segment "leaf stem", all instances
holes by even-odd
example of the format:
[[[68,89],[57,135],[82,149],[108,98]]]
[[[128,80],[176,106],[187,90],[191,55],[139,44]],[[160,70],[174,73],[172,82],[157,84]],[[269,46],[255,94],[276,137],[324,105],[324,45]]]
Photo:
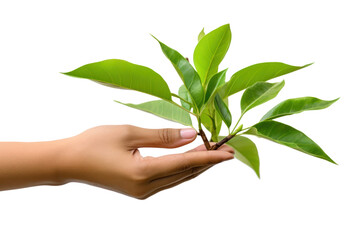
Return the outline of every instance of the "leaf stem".
[[[193,104],[183,98],[176,94],[172,93],[170,94],[175,97],[188,104],[193,107]]]
[[[234,127],[232,131],[231,132],[232,135],[236,129],[237,126],[242,118],[244,114],[242,113],[240,117]]]
[[[167,101],[181,108],[187,112],[197,117],[197,115],[185,108],[173,101]]]

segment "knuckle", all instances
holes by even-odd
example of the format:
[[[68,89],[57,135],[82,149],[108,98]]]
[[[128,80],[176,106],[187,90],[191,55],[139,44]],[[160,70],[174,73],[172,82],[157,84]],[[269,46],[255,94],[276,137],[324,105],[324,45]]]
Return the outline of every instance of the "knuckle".
[[[133,181],[137,183],[142,184],[147,183],[151,176],[150,172],[151,173],[150,165],[148,157],[147,157],[138,161],[135,165],[133,171],[132,177]]]
[[[174,138],[172,132],[172,130],[167,128],[165,129],[159,129],[158,133],[160,141],[164,144],[169,144],[173,142]]]
[[[126,139],[127,139],[132,136],[133,130],[133,126],[131,125],[122,125],[120,129],[121,133],[121,136]]]

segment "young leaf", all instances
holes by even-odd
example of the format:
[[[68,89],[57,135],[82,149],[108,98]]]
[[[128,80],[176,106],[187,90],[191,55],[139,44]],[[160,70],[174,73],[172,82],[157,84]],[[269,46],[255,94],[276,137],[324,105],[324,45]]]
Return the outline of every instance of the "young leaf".
[[[75,77],[84,78],[89,79],[101,84],[112,87],[129,89],[138,91],[152,95],[167,100],[171,100],[171,93],[167,84],[161,76],[149,68],[131,63],[123,60],[114,59],[102,61],[88,64],[69,72],[63,74]]]
[[[260,122],[251,127],[245,134],[249,134],[264,138],[275,142],[292,148],[300,151],[307,154],[320,158],[336,164],[318,145],[303,133],[296,129],[292,127],[276,121],[268,120],[266,121]]]
[[[199,41],[205,36],[204,27],[200,33],[199,33],[198,37],[198,41]]]
[[[154,100],[156,101],[152,101],[139,104],[124,103],[117,101],[118,103],[140,110],[150,113],[162,118],[182,124],[188,126],[192,126],[191,117],[190,119],[189,113],[177,106],[169,102],[162,100]]]
[[[227,52],[230,45],[231,39],[231,32],[229,24],[227,24],[220,27],[205,35],[198,43],[194,51],[194,63],[197,70],[200,76],[202,82],[205,87],[208,82],[213,75],[218,72],[218,67]]]
[[[217,111],[227,126],[229,128],[230,128],[232,120],[232,117],[230,112],[227,106],[220,96],[216,94],[214,103],[216,111]]]
[[[204,92],[199,75],[192,66],[181,54],[175,50],[167,46],[158,40],[154,37],[159,43],[165,56],[171,61],[176,70],[183,81],[186,88],[190,94],[193,101],[197,107],[197,109],[200,109],[203,103],[204,97]]]
[[[179,96],[185,100],[190,103],[192,103],[190,94],[189,93],[184,85],[181,85],[178,91]],[[181,101],[181,105],[188,110],[190,110],[192,106],[184,101],[183,100],[179,100]]]
[[[320,99],[312,97],[302,97],[300,98],[289,99],[280,103],[265,114],[260,121],[268,120],[273,119],[284,116],[304,112],[302,111],[314,110],[318,110],[323,109],[328,107],[338,100],[339,99],[336,99],[329,101],[320,100]]]
[[[224,86],[224,92],[225,90],[224,96],[229,96],[238,92],[251,86],[257,82],[263,82],[284,75],[311,65],[311,64],[304,65],[299,67],[297,66],[293,66],[278,62],[264,62],[266,63],[261,63],[249,66],[235,73],[230,79]]]
[[[250,139],[243,136],[241,136],[237,135],[230,140],[226,144],[233,148],[235,151],[235,156],[236,158],[244,163],[254,170],[258,177],[260,178],[260,174],[259,169],[260,165],[257,147],[256,146]],[[222,136],[219,136],[219,140],[221,140],[226,137]]]
[[[246,89],[241,99],[241,104],[242,114],[253,108],[270,100],[276,97],[279,92],[283,87],[285,83],[283,80],[282,82],[276,83],[258,82],[252,86]]]
[[[217,87],[220,86],[225,83],[225,80],[227,69],[224,70],[214,75],[213,76],[210,80],[207,87],[205,96],[205,100],[204,103],[206,103],[209,99],[210,97],[214,92]]]

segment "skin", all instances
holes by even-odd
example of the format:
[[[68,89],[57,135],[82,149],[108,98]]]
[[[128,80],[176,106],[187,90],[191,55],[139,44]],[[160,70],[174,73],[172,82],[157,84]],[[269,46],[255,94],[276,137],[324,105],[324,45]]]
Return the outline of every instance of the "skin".
[[[44,142],[0,142],[0,190],[6,190],[41,185],[61,185],[72,182],[80,182],[115,191],[139,199],[144,199],[162,190],[176,186],[197,176],[216,164],[234,157],[233,149],[225,145],[214,151],[207,151],[203,145],[184,153],[167,155],[158,157],[142,157],[138,149],[143,147],[174,148],[185,145],[195,140],[197,134],[194,129],[146,129],[128,125],[106,125],[92,128],[76,136],[60,140]]]

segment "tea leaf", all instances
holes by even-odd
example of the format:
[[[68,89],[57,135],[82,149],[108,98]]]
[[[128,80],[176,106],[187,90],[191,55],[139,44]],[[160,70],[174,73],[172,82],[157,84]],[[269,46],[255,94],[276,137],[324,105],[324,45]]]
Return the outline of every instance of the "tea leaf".
[[[232,117],[230,112],[227,106],[220,96],[216,94],[214,103],[216,111],[217,111],[227,126],[229,128],[230,128],[232,120]]]
[[[189,93],[184,85],[181,85],[178,91],[179,96],[185,100],[191,103],[192,103],[190,94]],[[192,106],[189,104],[181,100],[179,101],[181,101],[181,105],[188,110],[190,110]]]
[[[318,145],[303,133],[296,129],[292,127],[276,121],[268,120],[266,121],[260,122],[251,127],[245,134],[249,134],[264,138],[275,142],[292,148],[300,151],[307,154],[320,158],[336,164]]]
[[[199,33],[198,37],[198,41],[199,41],[205,36],[204,27],[200,33]]]
[[[262,117],[261,121],[273,119],[284,116],[304,112],[302,111],[314,110],[318,110],[323,109],[328,107],[338,100],[339,99],[336,99],[329,101],[320,100],[320,99],[312,97],[302,97],[300,98],[289,99],[280,103],[269,111]]]
[[[210,80],[206,90],[205,99],[204,103],[206,103],[214,92],[217,87],[223,85],[225,82],[225,80],[227,69],[224,70],[214,75],[213,76]]]
[[[176,70],[183,81],[186,88],[190,94],[193,100],[192,102],[196,104],[197,109],[200,109],[203,103],[204,97],[204,92],[199,75],[192,66],[181,54],[175,50],[167,46],[158,40],[154,37],[159,43],[165,56],[170,60]]]
[[[311,64],[304,65],[299,67],[297,66],[293,66],[278,62],[267,62],[263,63],[255,64],[240,70],[240,71],[236,72],[224,86],[224,96],[229,96],[238,92],[251,86],[257,82],[263,82],[284,75],[311,65]]]
[[[177,106],[169,102],[162,100],[154,100],[156,101],[152,101],[139,104],[124,103],[117,101],[118,103],[140,110],[150,113],[162,118],[172,121],[177,122],[183,125],[190,126],[192,126],[191,117],[190,119],[189,113]]]
[[[258,152],[256,145],[249,138],[242,136],[237,135],[230,140],[226,144],[233,148],[235,151],[235,156],[236,158],[244,163],[254,170],[258,177],[260,178],[260,174],[259,170],[260,164]],[[219,140],[221,140],[226,137],[222,136],[219,136]]]
[[[258,82],[252,86],[246,89],[241,99],[241,104],[242,114],[253,108],[270,100],[276,97],[279,92],[283,87],[285,83],[283,80],[282,82],[276,83]]]
[[[75,77],[84,78],[89,79],[101,84],[112,87],[129,89],[138,91],[152,95],[167,100],[171,100],[171,93],[167,84],[161,76],[151,69],[146,67],[134,64],[123,60],[115,59],[111,59],[98,62],[87,64],[72,71],[64,73],[63,74]]]
[[[221,62],[226,54],[230,45],[231,39],[231,32],[229,24],[227,24],[220,27],[205,35],[198,43],[194,51],[194,63],[197,70],[200,76],[202,82],[204,86],[206,86],[211,77],[218,72],[218,67]]]

